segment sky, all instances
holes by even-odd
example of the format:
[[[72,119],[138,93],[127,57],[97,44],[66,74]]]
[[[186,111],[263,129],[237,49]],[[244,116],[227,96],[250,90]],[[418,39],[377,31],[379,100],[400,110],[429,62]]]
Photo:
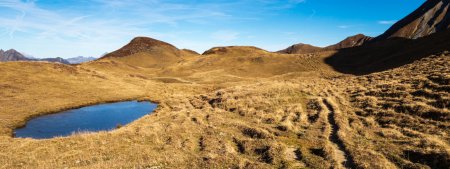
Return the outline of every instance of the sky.
[[[99,57],[106,53],[119,49],[135,37],[140,36],[152,37],[172,44],[181,49],[185,48],[194,50],[200,53],[213,47],[237,45],[256,46],[271,51],[276,51],[298,43],[304,43],[324,47],[338,42],[349,36],[361,33],[371,36],[376,36],[381,34],[396,22],[418,8],[425,0],[64,0],[63,0],[0,0],[0,49],[15,49],[27,55],[39,58],[52,57],[58,57],[67,58],[79,56],[90,56]]]

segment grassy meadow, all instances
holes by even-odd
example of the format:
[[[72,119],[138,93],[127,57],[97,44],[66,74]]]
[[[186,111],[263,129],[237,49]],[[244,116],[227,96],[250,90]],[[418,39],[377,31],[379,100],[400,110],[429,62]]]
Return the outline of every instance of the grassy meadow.
[[[159,68],[146,64],[135,66],[127,58],[105,59],[78,65],[67,65],[48,63],[18,62],[0,63],[0,72],[6,72],[0,79],[0,168],[226,168],[444,168],[450,166],[449,129],[449,69],[450,57],[446,55],[431,56],[423,60],[393,70],[362,76],[347,75],[336,72],[322,61],[331,53],[296,55],[276,54],[264,52],[247,51],[260,49],[247,48],[229,49],[225,56],[212,50],[208,55],[193,55],[164,68]],[[24,125],[29,118],[87,105],[124,100],[149,100],[159,104],[155,112],[116,130],[93,133],[78,133],[73,136],[41,140],[12,138],[12,130]],[[236,60],[241,60],[236,64],[230,64]]]

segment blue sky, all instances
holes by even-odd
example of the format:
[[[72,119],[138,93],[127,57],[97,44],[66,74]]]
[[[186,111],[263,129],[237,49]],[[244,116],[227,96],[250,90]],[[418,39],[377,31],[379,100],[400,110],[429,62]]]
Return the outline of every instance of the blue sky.
[[[256,46],[271,51],[276,51],[296,43],[306,43],[318,46],[325,46],[336,43],[346,37],[359,33],[374,36],[381,34],[395,22],[407,15],[420,6],[426,0],[271,0],[143,0],[0,0],[0,48],[5,49],[13,48],[24,53],[37,57],[61,57],[66,58],[78,56],[100,56],[106,52],[111,52],[121,47],[137,36],[147,36],[168,42],[180,48],[186,48],[195,50],[201,53],[214,46],[243,45]]]

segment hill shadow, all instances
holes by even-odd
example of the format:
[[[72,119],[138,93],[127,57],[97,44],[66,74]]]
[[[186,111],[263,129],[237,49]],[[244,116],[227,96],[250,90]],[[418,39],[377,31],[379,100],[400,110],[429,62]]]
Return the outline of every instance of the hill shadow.
[[[413,62],[422,58],[445,51],[450,51],[450,30],[442,32],[436,33],[429,36],[414,40],[403,38],[394,38],[386,40],[378,40],[362,46],[338,50],[340,51],[325,59],[325,63],[333,67],[338,72],[356,75],[364,75],[396,68]]]

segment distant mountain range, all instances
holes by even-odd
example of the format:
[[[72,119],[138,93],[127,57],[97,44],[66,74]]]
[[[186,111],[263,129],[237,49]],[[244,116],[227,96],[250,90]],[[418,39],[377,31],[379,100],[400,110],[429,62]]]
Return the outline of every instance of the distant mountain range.
[[[19,61],[41,61],[58,63],[67,64],[77,64],[94,60],[97,58],[91,57],[86,57],[80,56],[72,58],[66,59],[60,58],[62,57],[50,58],[46,58],[40,59],[29,56],[27,57],[23,54],[13,49],[9,49],[11,50],[3,51],[5,50],[0,50],[0,62]]]
[[[35,61],[41,61],[52,62],[57,63],[68,64],[72,64],[65,59],[58,57],[56,58],[50,58],[38,59]]]
[[[80,63],[92,61],[98,59],[94,57],[90,57],[78,56],[79,57],[75,57],[66,59],[70,64],[78,64]]]

